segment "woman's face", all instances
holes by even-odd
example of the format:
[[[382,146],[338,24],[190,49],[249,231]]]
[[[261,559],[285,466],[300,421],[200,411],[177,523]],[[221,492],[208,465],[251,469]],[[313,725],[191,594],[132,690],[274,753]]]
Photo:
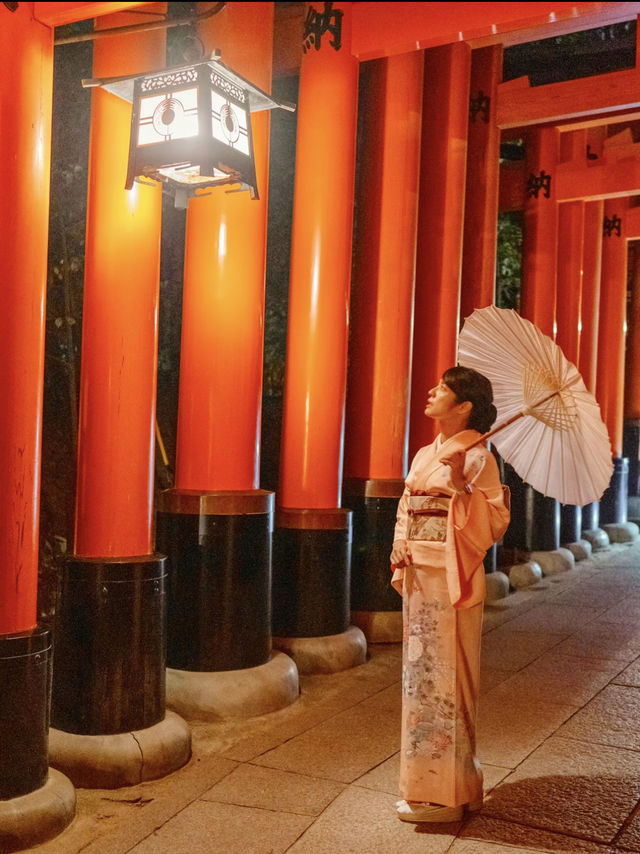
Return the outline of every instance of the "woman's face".
[[[428,399],[425,410],[425,415],[432,418],[440,420],[446,419],[447,417],[457,413],[460,406],[453,391],[441,379],[438,385],[428,391]]]

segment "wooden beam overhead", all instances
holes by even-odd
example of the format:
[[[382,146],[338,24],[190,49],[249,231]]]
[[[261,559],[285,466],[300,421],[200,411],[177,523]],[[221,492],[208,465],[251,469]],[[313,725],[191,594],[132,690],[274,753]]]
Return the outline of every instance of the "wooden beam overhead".
[[[626,159],[587,168],[571,163],[558,164],[554,175],[556,198],[558,202],[575,201],[582,200],[587,201],[640,195],[640,160],[630,160]]]
[[[640,12],[640,2],[596,2],[592,3],[550,2],[358,2],[353,4],[353,23],[352,52],[362,61],[465,40],[474,47],[500,42],[506,46],[587,29],[601,27],[634,19]]]
[[[640,70],[636,68],[591,77],[531,87],[525,77],[499,85],[496,119],[501,130],[543,124],[564,124],[573,129],[591,124],[601,124],[608,115],[611,121],[618,121],[622,112],[640,111]]]
[[[95,18],[107,14],[123,11],[137,7],[143,7],[151,4],[146,2],[33,2],[34,18],[42,23],[52,27],[60,26],[82,20]]]

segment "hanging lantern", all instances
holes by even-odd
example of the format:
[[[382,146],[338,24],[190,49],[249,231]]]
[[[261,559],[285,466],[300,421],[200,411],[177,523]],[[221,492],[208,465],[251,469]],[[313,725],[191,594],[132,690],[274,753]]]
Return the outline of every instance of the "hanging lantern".
[[[293,105],[275,100],[223,64],[215,53],[209,60],[191,65],[128,77],[82,80],[83,87],[99,86],[131,102],[133,106],[126,189],[131,189],[134,181],[149,178],[163,182],[175,196],[177,207],[185,207],[188,199],[197,189],[224,185],[239,184],[239,190],[248,190],[253,198],[258,198],[250,117],[251,112],[275,108],[294,110]]]

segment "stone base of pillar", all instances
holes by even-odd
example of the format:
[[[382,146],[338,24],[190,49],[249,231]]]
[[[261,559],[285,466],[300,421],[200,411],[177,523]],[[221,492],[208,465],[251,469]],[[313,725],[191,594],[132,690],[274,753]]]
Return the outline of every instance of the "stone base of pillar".
[[[565,548],[559,548],[554,550],[540,551],[534,551],[530,553],[529,560],[537,563],[540,567],[544,576],[552,575],[570,570],[575,568],[575,560],[571,551]]]
[[[52,839],[62,833],[75,817],[76,805],[76,794],[74,786],[67,777],[54,769],[49,769],[46,781],[43,786],[28,794],[6,800],[0,800],[0,851],[6,854],[34,847]]]
[[[609,548],[610,544],[610,541],[608,536],[604,530],[600,528],[595,528],[588,530],[583,530],[582,534],[582,538],[589,542],[594,552],[600,551]]]
[[[539,582],[542,578],[542,570],[537,562],[532,560],[516,564],[508,568],[508,579],[510,586],[517,590],[529,587]]]
[[[510,590],[510,583],[509,576],[503,572],[497,570],[486,575],[486,602],[493,602],[508,597]]]
[[[637,524],[630,522],[617,523],[604,524],[603,528],[611,543],[627,543],[634,542],[640,538],[640,530]]]
[[[51,765],[64,773],[77,787],[110,789],[135,785],[142,782],[161,778],[177,770],[189,761],[191,754],[191,730],[183,719],[171,711],[167,711],[163,720],[148,728],[130,732],[107,735],[80,735],[51,728],[49,735],[49,760]]]
[[[351,611],[351,623],[362,630],[368,643],[397,643],[402,641],[403,625],[403,618],[402,611]]]
[[[366,662],[367,643],[363,632],[357,626],[349,626],[345,632],[335,635],[312,637],[273,637],[273,645],[293,659],[300,674],[334,673],[360,665]]]
[[[575,542],[563,544],[563,547],[569,550],[573,555],[575,560],[578,561],[588,558],[592,553],[592,544],[587,540],[581,538]]]
[[[212,672],[167,669],[167,705],[190,721],[212,721],[229,718],[248,718],[273,712],[292,704],[299,697],[299,686],[298,671],[293,660],[281,652],[275,651],[266,664],[248,669]]]

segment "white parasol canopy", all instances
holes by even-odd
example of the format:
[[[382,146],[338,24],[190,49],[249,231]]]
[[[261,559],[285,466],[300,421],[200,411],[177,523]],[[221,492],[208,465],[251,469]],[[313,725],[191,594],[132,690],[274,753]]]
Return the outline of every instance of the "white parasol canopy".
[[[491,381],[498,415],[496,426],[482,438],[490,437],[503,459],[512,466],[521,478],[539,492],[563,503],[580,506],[600,499],[609,484],[613,469],[611,443],[596,399],[586,388],[577,368],[567,360],[559,346],[530,322],[513,310],[490,307],[475,310],[466,320],[458,342],[458,363],[482,373]]]

